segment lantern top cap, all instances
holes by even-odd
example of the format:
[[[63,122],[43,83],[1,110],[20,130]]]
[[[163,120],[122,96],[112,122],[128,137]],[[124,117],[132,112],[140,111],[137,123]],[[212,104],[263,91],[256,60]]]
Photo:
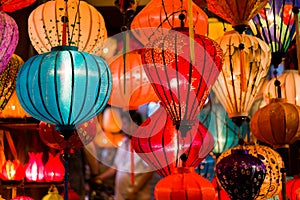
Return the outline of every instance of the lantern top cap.
[[[174,172],[172,173],[177,174],[190,173],[194,172],[194,167],[176,167],[175,169],[174,167]]]
[[[63,45],[65,46],[59,46],[53,47],[52,46],[51,51],[58,51],[69,50],[78,51],[78,47],[74,46],[69,46]]]
[[[245,149],[232,149],[231,152],[231,154],[236,154],[234,155],[239,154],[240,155],[241,154],[246,155],[244,154],[248,154],[249,151]]]

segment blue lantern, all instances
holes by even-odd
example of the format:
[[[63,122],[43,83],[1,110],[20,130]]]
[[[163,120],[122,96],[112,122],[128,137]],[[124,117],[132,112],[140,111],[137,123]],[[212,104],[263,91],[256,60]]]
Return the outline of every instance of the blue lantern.
[[[111,73],[107,64],[103,59],[97,56],[83,52],[78,51],[77,47],[69,46],[59,46],[52,48],[52,51],[32,57],[22,66],[18,74],[16,85],[16,91],[22,107],[33,117],[37,119],[51,124],[55,124],[58,130],[62,131],[67,130],[75,130],[75,125],[80,124],[94,117],[103,110],[110,96],[112,85]]]

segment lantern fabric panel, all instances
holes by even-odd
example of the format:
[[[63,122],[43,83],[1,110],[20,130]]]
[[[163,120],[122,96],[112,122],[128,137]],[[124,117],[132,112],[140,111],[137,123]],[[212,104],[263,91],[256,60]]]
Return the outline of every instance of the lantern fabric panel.
[[[134,36],[145,46],[148,42],[168,33],[168,30],[179,27],[181,27],[181,21],[178,16],[182,13],[186,15],[184,22],[184,26],[188,28],[188,0],[184,0],[180,1],[176,0],[152,0],[136,15],[131,23],[131,30]],[[202,9],[192,2],[193,14],[193,23],[194,29],[196,34],[205,35],[207,34],[208,24],[208,17]]]
[[[266,76],[268,71],[271,58],[271,53],[267,44],[258,38],[250,35],[240,34],[234,32],[229,32],[216,40],[223,50],[224,56],[224,64],[221,72],[212,89],[227,112],[230,118],[244,116],[248,116],[248,112],[251,107],[254,100],[261,87],[263,80]]]
[[[67,10],[68,24],[66,33],[67,45],[77,46],[80,51],[90,52],[101,44],[107,37],[107,32],[103,16],[92,6],[85,1],[73,0],[69,0],[67,3]],[[62,0],[57,0],[53,1],[47,1],[46,3],[42,4],[32,11],[28,19],[28,27],[29,37],[34,48],[39,54],[51,51],[52,47],[63,45],[63,19],[65,16],[65,7],[66,1]]]
[[[72,126],[74,130],[76,124],[77,125],[94,117],[104,109],[109,98],[112,86],[112,80],[110,71],[108,65],[102,58],[83,52],[77,51],[75,47],[70,47],[64,46],[50,52],[32,57],[23,65],[18,74],[16,91],[21,104],[25,111],[35,118],[57,126],[57,128],[62,127],[68,127]]]
[[[0,10],[4,12],[12,12],[22,9],[31,5],[37,1],[35,0],[1,0],[0,3],[1,7],[0,5]]]

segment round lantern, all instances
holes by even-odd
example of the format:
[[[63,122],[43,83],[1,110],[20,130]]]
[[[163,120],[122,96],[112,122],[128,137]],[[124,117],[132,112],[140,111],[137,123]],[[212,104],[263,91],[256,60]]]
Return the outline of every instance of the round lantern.
[[[139,106],[151,102],[157,102],[158,98],[153,89],[144,71],[140,53],[135,52],[131,52],[119,56],[110,63],[109,64],[111,70],[113,81],[113,86],[110,98],[108,103],[113,106],[122,108],[126,110],[137,110]]]
[[[131,30],[133,34],[142,44],[146,45],[149,41],[166,34],[168,34],[168,30],[178,27],[181,27],[181,21],[180,14],[184,13],[187,17],[188,9],[188,0],[181,0],[183,1],[175,0],[152,0],[136,15],[131,23]],[[202,9],[197,6],[194,2],[192,2],[193,22],[194,29],[196,34],[205,35],[207,34],[208,22],[208,17]],[[183,22],[185,27],[189,27],[189,19],[190,18],[186,17]]]
[[[208,131],[206,127],[201,122],[195,123],[192,127],[180,126],[178,130],[174,125],[173,127],[172,121],[168,116],[162,106],[157,111],[148,118],[145,121],[137,130],[134,134],[131,140],[133,149],[143,160],[147,162],[149,166],[162,176],[170,175],[174,170],[174,168],[184,165],[188,167],[197,167],[203,159],[207,156],[213,147],[214,144],[212,135]],[[180,162],[180,158],[184,153],[187,158],[184,164]]]
[[[0,174],[0,179],[4,181],[8,181],[17,180],[17,181],[22,180],[25,176],[25,168],[21,163],[19,160],[12,160],[14,161],[7,160],[3,165]]]
[[[44,167],[44,171],[45,179],[47,182],[54,182],[61,181],[63,180],[65,171],[63,163],[61,161],[60,157],[61,155],[59,153],[55,155],[53,155],[50,153],[48,153],[48,160],[45,165]]]
[[[94,117],[94,118],[77,126],[77,131],[74,131],[70,137],[66,140],[65,139],[63,135],[61,135],[59,131],[57,131],[55,126],[44,122],[40,122],[39,127],[39,134],[42,141],[48,146],[55,149],[64,150],[67,146],[68,144],[68,148],[74,149],[76,148],[80,148],[89,143],[95,138],[97,131],[97,117]]]
[[[107,33],[103,16],[92,6],[85,1],[75,0],[71,0],[67,1],[63,0],[57,0],[53,1],[47,1],[46,3],[42,4],[32,11],[28,19],[28,30],[31,43],[38,53],[50,52],[51,48],[56,46],[65,45],[64,42],[68,45],[77,46],[80,51],[90,52],[101,44],[107,37]],[[66,35],[62,34],[64,29],[66,29]],[[67,25],[64,23],[67,22]]]
[[[142,59],[145,71],[157,95],[161,101],[161,105],[166,109],[174,124],[177,126],[181,124],[192,124],[196,122],[198,113],[203,106],[208,96],[210,88],[219,75],[223,62],[223,56],[222,51],[217,43],[210,39],[204,36],[195,34],[193,42],[194,52],[191,54],[190,47],[190,38],[187,30],[181,28],[176,30],[172,30],[167,34],[149,43],[143,52]],[[190,56],[195,55],[194,60]]]
[[[13,93],[15,89],[16,81],[17,74],[19,69],[23,63],[23,61],[18,55],[14,54],[13,54],[10,60],[5,68],[0,75],[0,83],[1,87],[0,88],[0,95],[1,93],[0,100],[0,110],[3,110],[7,104]]]
[[[250,124],[253,135],[259,140],[265,143],[270,144],[276,147],[294,143],[299,138],[300,124],[300,107],[296,105],[288,103],[283,99],[272,99],[271,103],[260,109],[254,114],[251,120]]]
[[[221,72],[213,87],[214,92],[227,112],[230,118],[243,117],[247,117],[250,109],[255,99],[256,95],[259,91],[263,82],[262,79],[267,75],[271,57],[270,50],[267,44],[258,38],[250,35],[242,34],[232,31],[219,38],[216,40],[220,45],[224,53],[224,64]]]
[[[202,177],[198,175],[194,172],[194,168],[180,167],[179,168],[175,168],[174,172],[170,175],[162,179],[156,184],[154,193],[156,200],[169,200],[173,199],[192,200],[198,199],[199,200],[215,200],[215,190],[213,186],[209,181]]]
[[[287,193],[286,194],[288,199],[291,200],[296,200],[300,199],[300,176],[298,175],[297,177],[297,174],[294,178],[286,182],[286,189]]]
[[[72,46],[61,46],[53,48],[51,52],[32,57],[22,66],[18,74],[16,91],[21,104],[25,111],[33,117],[37,119],[51,124],[55,124],[57,129],[64,130],[74,130],[76,125],[80,124],[94,117],[104,109],[109,98],[112,86],[111,74],[108,65],[102,58],[83,52],[77,51],[77,48]]]
[[[260,188],[264,180],[266,172],[266,168],[261,160],[249,154],[247,150],[241,149],[234,149],[236,150],[231,150],[231,154],[221,159],[218,159],[216,166],[216,173],[217,179],[220,184],[232,199],[237,200],[254,200],[259,193]]]
[[[1,11],[0,12],[0,74],[1,74],[7,65],[11,58],[15,50],[18,43],[19,37],[18,27],[14,19],[5,13]]]
[[[27,7],[36,2],[36,0],[21,0],[23,1],[17,0],[1,0],[0,3],[0,10],[4,12],[13,12],[24,8]]]

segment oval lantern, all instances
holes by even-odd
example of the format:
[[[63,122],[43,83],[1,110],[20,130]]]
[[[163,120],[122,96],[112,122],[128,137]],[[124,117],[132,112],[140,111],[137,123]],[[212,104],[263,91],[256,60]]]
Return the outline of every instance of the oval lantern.
[[[272,145],[277,148],[278,147],[294,143],[300,136],[299,132],[300,130],[300,107],[296,105],[288,103],[283,99],[272,99],[270,104],[269,104],[255,112],[251,120],[250,124],[253,135],[259,140],[265,143]]]
[[[222,158],[218,159],[216,166],[216,176],[218,181],[222,187],[227,192],[231,199],[240,200],[244,199],[251,200],[255,199],[259,193],[260,188],[265,178],[266,168],[262,161],[258,158],[248,154],[248,150],[240,149],[231,150],[231,154]]]
[[[108,65],[102,58],[83,52],[77,51],[77,48],[72,46],[60,46],[55,48],[50,52],[34,56],[25,62],[18,73],[16,91],[20,102],[25,111],[38,120],[46,122],[51,124],[55,124],[57,129],[74,130],[76,125],[80,124],[94,117],[104,109],[109,98],[112,86],[112,80],[110,71]]]
[[[0,3],[0,10],[4,12],[13,12],[24,8],[27,7],[36,2],[36,0],[21,0],[23,1],[17,0],[1,0]]]
[[[62,163],[60,158],[61,154],[57,153],[58,154],[54,155],[49,152],[48,155],[48,160],[45,165],[44,169],[44,173],[45,181],[50,182],[56,182],[63,181],[64,177],[65,169],[63,163]]]
[[[48,1],[40,5],[30,13],[28,20],[28,27],[29,37],[34,48],[39,54],[51,51],[52,47],[63,45],[64,39],[63,29],[64,19],[67,18],[66,37],[68,46],[77,46],[80,51],[90,52],[101,44],[107,37],[107,33],[103,16],[92,6],[85,1],[75,0],[63,1],[65,0],[57,0],[53,1]],[[67,2],[67,8],[65,7]]]
[[[109,61],[109,65],[112,75],[113,82],[113,86],[110,98],[108,104],[117,107],[121,108],[125,110],[137,110],[139,106],[146,104],[150,102],[157,102],[158,98],[151,85],[144,70],[140,54],[136,52],[131,52],[119,56],[110,63]]]
[[[190,39],[187,29],[172,30],[167,34],[149,43],[143,52],[142,59],[145,71],[158,97],[161,101],[161,104],[166,110],[176,126],[183,124],[192,124],[197,121],[197,116],[199,111],[203,106],[209,94],[211,86],[217,78],[221,70],[223,62],[223,56],[222,51],[216,42],[204,36],[195,34],[193,42],[194,52],[190,54]],[[191,60],[191,55],[195,55],[195,60]]]
[[[286,184],[286,195],[289,200],[296,200],[300,199],[300,177],[299,175],[295,175],[292,179],[287,181]]]
[[[155,198],[158,200],[169,200],[173,199],[192,200],[196,199],[201,200],[214,200],[215,196],[215,190],[213,186],[209,181],[195,173],[193,167],[189,168],[185,167],[178,167],[180,168],[175,168],[174,172],[170,175],[162,179],[156,184],[154,192]]]
[[[1,11],[0,12],[0,74],[1,74],[7,65],[13,54],[15,50],[18,43],[19,38],[19,34],[18,27],[14,19],[5,13]]]
[[[175,168],[184,165],[188,167],[197,167],[203,159],[207,156],[213,147],[214,144],[212,135],[211,135],[203,124],[199,122],[190,127],[189,130],[183,130],[188,127],[182,126],[177,130],[175,126],[173,126],[172,121],[168,116],[163,107],[161,107],[148,118],[142,124],[133,135],[131,140],[133,149],[151,168],[157,171],[157,173],[164,177],[169,175],[173,172]],[[184,154],[188,157],[184,164],[179,159]]]
[[[181,26],[181,21],[179,15],[182,13],[187,16],[188,10],[188,0],[184,0],[180,1],[176,0],[152,0],[136,15],[131,23],[131,30],[134,36],[145,46],[149,41],[168,33],[168,30]],[[194,29],[196,34],[205,35],[207,34],[208,24],[208,17],[204,11],[193,2],[192,3],[193,21]],[[188,17],[186,17],[183,22],[185,27],[188,27],[189,23]]]
[[[212,89],[228,114],[229,118],[247,117],[250,109],[255,99],[256,95],[259,91],[262,85],[264,77],[267,75],[269,67],[271,56],[270,50],[267,44],[258,38],[250,35],[242,34],[232,31],[219,38],[216,40],[222,48],[224,55],[224,64],[221,72]]]
[[[13,54],[10,60],[5,68],[0,75],[0,110],[2,111],[5,107],[9,101],[15,89],[16,84],[16,80],[18,72],[20,68],[23,63],[23,60],[18,55],[14,54]]]

